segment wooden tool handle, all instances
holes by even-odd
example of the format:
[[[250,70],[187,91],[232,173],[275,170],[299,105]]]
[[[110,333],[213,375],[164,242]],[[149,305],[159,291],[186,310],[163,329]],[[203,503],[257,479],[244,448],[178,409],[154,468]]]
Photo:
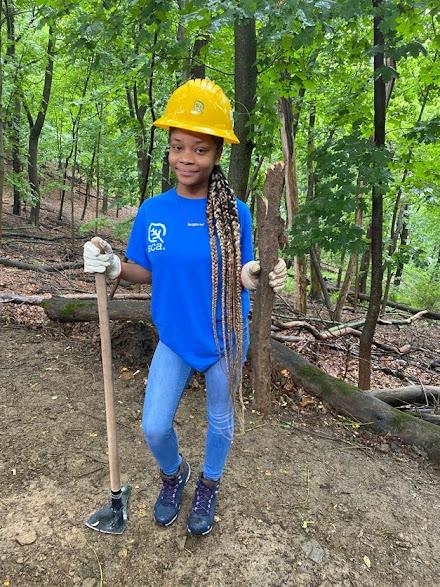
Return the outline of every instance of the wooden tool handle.
[[[102,245],[102,239],[99,237],[96,236],[92,238],[91,241],[94,246],[99,249],[101,253],[105,253],[105,251]]]
[[[116,430],[116,421],[114,409],[114,392],[111,341],[109,316],[107,302],[106,278],[104,273],[96,273],[95,278],[98,306],[101,346],[101,352],[103,371],[106,415],[107,434],[111,491],[117,492],[121,489],[120,476],[119,457]],[[92,243],[96,246],[101,249],[96,243]]]

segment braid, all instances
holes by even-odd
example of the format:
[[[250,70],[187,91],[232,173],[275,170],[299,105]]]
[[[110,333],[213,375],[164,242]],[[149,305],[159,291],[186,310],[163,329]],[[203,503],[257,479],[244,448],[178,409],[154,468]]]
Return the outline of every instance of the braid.
[[[219,273],[219,262],[221,267],[221,285],[220,300],[223,348],[225,355],[226,367],[232,395],[238,388],[242,407],[241,388],[241,367],[243,348],[243,325],[241,291],[241,261],[240,226],[235,195],[230,187],[224,174],[220,167],[216,165],[211,173],[207,203],[207,220],[209,231],[212,265],[212,322],[217,349],[220,353],[220,347],[217,328],[216,311],[218,303]]]

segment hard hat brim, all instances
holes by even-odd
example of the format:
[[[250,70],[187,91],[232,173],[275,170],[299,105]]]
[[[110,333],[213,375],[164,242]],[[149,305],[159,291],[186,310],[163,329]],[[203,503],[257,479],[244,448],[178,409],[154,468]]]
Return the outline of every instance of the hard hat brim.
[[[177,128],[214,136],[222,138],[228,143],[235,144],[239,144],[240,142],[238,138],[233,131],[217,129],[213,132],[212,128],[196,125],[190,123],[186,123],[163,116],[152,123],[155,127],[168,130],[171,128]]]

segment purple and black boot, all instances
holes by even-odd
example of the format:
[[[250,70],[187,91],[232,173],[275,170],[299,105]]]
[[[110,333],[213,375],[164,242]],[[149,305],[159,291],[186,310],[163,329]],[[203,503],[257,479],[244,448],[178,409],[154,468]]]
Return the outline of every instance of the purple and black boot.
[[[202,473],[197,483],[191,511],[189,515],[187,529],[189,534],[198,535],[205,535],[211,532],[213,527],[216,507],[216,500],[219,489],[220,481],[216,481],[204,478]]]

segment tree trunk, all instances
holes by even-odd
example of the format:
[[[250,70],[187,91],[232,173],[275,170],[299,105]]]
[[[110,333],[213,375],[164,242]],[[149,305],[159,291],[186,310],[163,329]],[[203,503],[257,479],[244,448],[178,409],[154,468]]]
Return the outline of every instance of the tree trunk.
[[[394,282],[394,286],[398,287],[400,286],[404,268],[404,263],[399,259],[396,271]],[[409,232],[407,222],[404,222],[400,236],[400,246],[404,246],[407,244]]]
[[[371,347],[379,314],[382,295],[382,267],[383,201],[382,186],[374,185],[372,191],[372,221],[371,254],[372,274],[371,281],[370,300],[365,323],[360,341],[359,352],[359,377],[358,384],[361,389],[369,389],[371,377]],[[377,51],[374,56],[374,124],[375,128],[374,141],[377,148],[383,148],[385,143],[385,129],[386,97],[385,84],[381,75],[376,73],[384,64],[384,36],[380,27],[383,19],[382,15],[374,15],[374,45]],[[376,11],[382,4],[382,0],[373,0],[373,6]]]
[[[3,42],[3,29],[1,21],[0,24],[0,244],[2,241],[3,203],[4,176],[5,172],[4,159],[4,120],[3,97],[3,60],[2,56]],[[3,15],[3,1],[0,0],[0,15]]]
[[[234,27],[235,54],[235,132],[241,143],[237,145],[232,144],[228,180],[237,197],[244,199],[246,195],[253,147],[250,137],[252,130],[250,126],[251,116],[255,107],[257,78],[256,57],[256,31],[255,18],[248,18],[241,20],[236,20]]]
[[[47,50],[47,63],[45,72],[44,83],[41,105],[34,123],[32,117],[28,108],[27,114],[30,127],[28,157],[28,172],[33,202],[31,207],[30,222],[36,226],[39,226],[40,202],[40,196],[38,170],[38,143],[44,123],[48,107],[50,96],[52,83],[55,48],[55,39],[54,29],[53,25],[49,26],[49,34]]]
[[[341,320],[342,310],[346,302],[351,283],[352,278],[356,264],[357,254],[352,254],[350,256],[344,279],[338,298],[335,308],[333,317],[335,322],[340,322]]]
[[[350,254],[350,256],[343,283],[339,293],[338,299],[334,311],[334,318],[335,322],[340,322],[342,311],[347,299],[351,284],[353,275],[355,273],[358,257],[357,253]],[[362,210],[359,205],[355,213],[355,222],[357,226],[362,226]]]
[[[291,99],[282,97],[279,101],[279,110],[281,122],[281,135],[284,159],[285,163],[285,189],[288,212],[287,217],[287,229],[291,228],[293,220],[299,209],[299,202],[296,169],[295,146],[295,141],[293,133],[293,116]],[[305,315],[307,311],[307,284],[306,265],[304,256],[295,256],[294,262],[295,272],[295,282],[294,305],[295,310]]]
[[[369,272],[371,252],[371,248],[367,247],[363,253],[361,258],[358,276],[358,288],[361,293],[366,294],[368,276]],[[367,233],[367,239],[371,241],[371,234],[372,228],[370,223]]]
[[[31,190],[32,202],[30,216],[30,223],[38,227],[39,226],[40,206],[40,193],[39,188],[38,165],[38,144],[39,136],[34,133],[31,128],[28,146],[28,176]]]
[[[205,63],[200,60],[202,50],[206,47],[209,42],[210,38],[210,34],[202,34],[195,39],[192,54],[191,63],[190,78],[195,79],[199,78],[201,79],[205,78]]]
[[[271,411],[271,374],[270,341],[274,292],[269,283],[269,274],[275,265],[278,257],[278,248],[283,232],[283,222],[280,216],[280,205],[284,182],[284,171],[282,163],[278,163],[268,170],[264,188],[264,196],[259,198],[257,202],[257,222],[259,238],[259,255],[261,267],[261,273],[253,307],[251,336],[252,344],[252,385],[255,395],[255,408],[267,416]]]
[[[17,81],[17,85],[12,91],[11,99],[13,106],[12,118],[9,133],[9,140],[11,145],[12,161],[12,168],[17,179],[21,175],[22,169],[20,154],[20,127],[21,109],[20,94]],[[14,0],[5,0],[4,5],[6,16],[8,42],[6,52],[8,58],[15,69],[18,67],[16,60],[15,14],[16,9]],[[13,215],[21,216],[21,193],[19,188],[14,181],[13,192]]]
[[[162,164],[162,171],[161,184],[162,192],[164,192],[170,189],[171,185],[170,174],[170,170],[168,158],[168,150],[166,150],[163,157]]]
[[[312,103],[310,106],[307,145],[307,175],[308,179],[307,188],[307,201],[314,199],[315,195],[315,187],[316,179],[313,159],[313,155],[315,148],[314,133],[316,118],[316,104]],[[317,301],[322,301],[323,297],[320,285],[319,277],[314,268],[312,260],[310,258],[310,298]],[[315,245],[315,250],[318,261],[320,253],[318,247]]]
[[[314,269],[315,274],[319,282],[322,293],[324,298],[324,302],[326,306],[329,315],[329,319],[333,321],[333,311],[332,306],[328,292],[327,284],[326,283],[321,272],[320,261],[314,246],[311,247],[310,257],[311,263]]]
[[[101,178],[100,171],[100,160],[101,138],[102,131],[103,111],[103,102],[98,102],[96,106],[99,122],[99,126],[98,133],[96,141],[96,191],[95,214],[96,221],[95,224],[95,235],[98,231],[98,224],[97,220],[99,216],[99,209],[100,187],[100,182]]]
[[[94,172],[95,160],[97,149],[97,139],[94,145],[91,162],[87,173],[86,186],[85,197],[84,204],[81,216],[81,221],[83,221],[85,217],[91,186],[93,183]]]

